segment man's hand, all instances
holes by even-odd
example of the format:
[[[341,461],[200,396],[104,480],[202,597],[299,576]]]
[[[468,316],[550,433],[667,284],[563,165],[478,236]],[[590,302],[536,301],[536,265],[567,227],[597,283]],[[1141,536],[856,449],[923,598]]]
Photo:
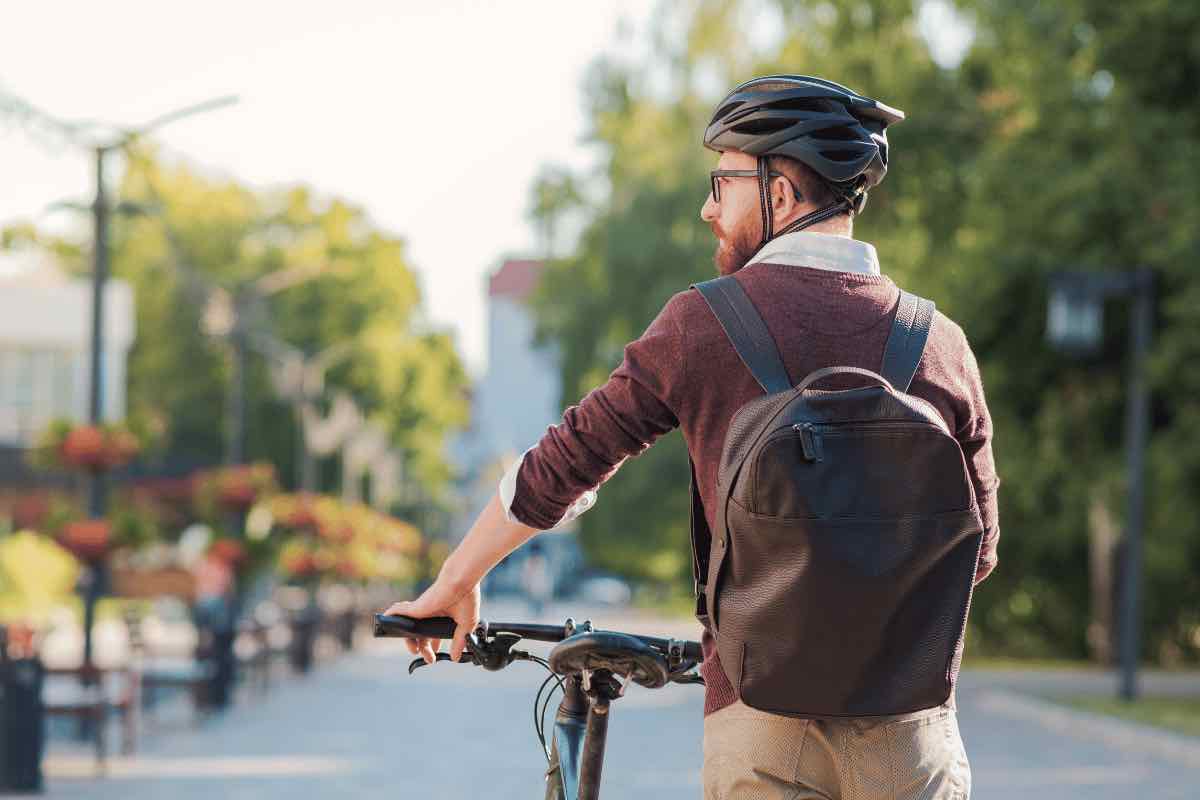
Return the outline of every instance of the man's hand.
[[[535,529],[508,519],[499,495],[495,493],[464,538],[446,560],[434,584],[414,601],[395,603],[385,611],[390,615],[404,615],[422,619],[437,616],[450,616],[456,624],[450,655],[457,661],[465,648],[467,636],[473,631],[479,620],[481,599],[479,585],[484,576],[503,558],[537,533]],[[438,639],[406,639],[410,652],[420,655],[431,665],[442,642]]]
[[[451,657],[457,662],[466,646],[466,637],[474,630],[480,618],[481,596],[478,582],[466,590],[457,589],[439,576],[438,580],[415,600],[395,603],[384,612],[389,615],[403,615],[420,619],[438,616],[449,616],[455,620],[456,626],[450,650]],[[427,664],[433,664],[441,643],[441,639],[407,638],[405,643],[411,653],[420,655]]]

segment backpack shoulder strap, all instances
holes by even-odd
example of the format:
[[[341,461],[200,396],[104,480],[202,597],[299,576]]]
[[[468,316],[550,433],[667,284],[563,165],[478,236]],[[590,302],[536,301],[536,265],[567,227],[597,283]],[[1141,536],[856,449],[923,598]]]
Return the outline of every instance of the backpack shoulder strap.
[[[690,513],[690,525],[693,562],[694,589],[696,598],[695,614],[705,628],[709,626],[709,617],[706,605],[706,582],[709,569],[711,544],[712,539],[696,481],[695,466],[689,455],[691,504]]]
[[[891,331],[885,347],[881,373],[898,391],[907,392],[921,360],[933,320],[935,304],[931,301],[901,290],[899,303]]]
[[[694,285],[708,304],[739,356],[766,393],[773,394],[793,388],[783,364],[778,349],[764,322],[737,280],[732,276],[725,276]]]

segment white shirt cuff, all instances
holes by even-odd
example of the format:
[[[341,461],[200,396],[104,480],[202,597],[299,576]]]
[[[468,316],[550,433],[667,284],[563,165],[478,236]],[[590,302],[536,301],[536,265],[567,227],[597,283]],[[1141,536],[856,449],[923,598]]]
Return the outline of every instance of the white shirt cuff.
[[[526,455],[535,448],[531,447],[525,451],[520,458],[513,463],[503,476],[499,484],[499,494],[506,518],[509,522],[520,522],[517,518],[513,516],[511,509],[515,496],[517,475]],[[597,497],[597,492],[594,488],[586,491],[569,507],[563,516],[550,530],[559,530],[575,520],[595,504]]]

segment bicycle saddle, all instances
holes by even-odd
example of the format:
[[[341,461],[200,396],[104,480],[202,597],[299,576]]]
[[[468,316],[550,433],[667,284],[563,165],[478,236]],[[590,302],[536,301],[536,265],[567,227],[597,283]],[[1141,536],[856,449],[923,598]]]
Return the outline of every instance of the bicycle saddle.
[[[584,671],[607,670],[615,675],[628,676],[636,683],[647,688],[659,688],[667,683],[669,670],[666,659],[658,651],[632,636],[615,632],[594,631],[577,634],[562,641],[553,648],[549,656],[551,670],[560,675],[578,674]]]

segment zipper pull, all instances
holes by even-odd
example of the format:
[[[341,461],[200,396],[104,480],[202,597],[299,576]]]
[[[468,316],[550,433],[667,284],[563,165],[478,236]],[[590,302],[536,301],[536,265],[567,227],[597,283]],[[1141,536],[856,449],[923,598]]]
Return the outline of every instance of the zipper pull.
[[[805,459],[812,462],[821,462],[823,458],[821,440],[812,423],[800,423],[792,426],[793,430],[799,433]]]

